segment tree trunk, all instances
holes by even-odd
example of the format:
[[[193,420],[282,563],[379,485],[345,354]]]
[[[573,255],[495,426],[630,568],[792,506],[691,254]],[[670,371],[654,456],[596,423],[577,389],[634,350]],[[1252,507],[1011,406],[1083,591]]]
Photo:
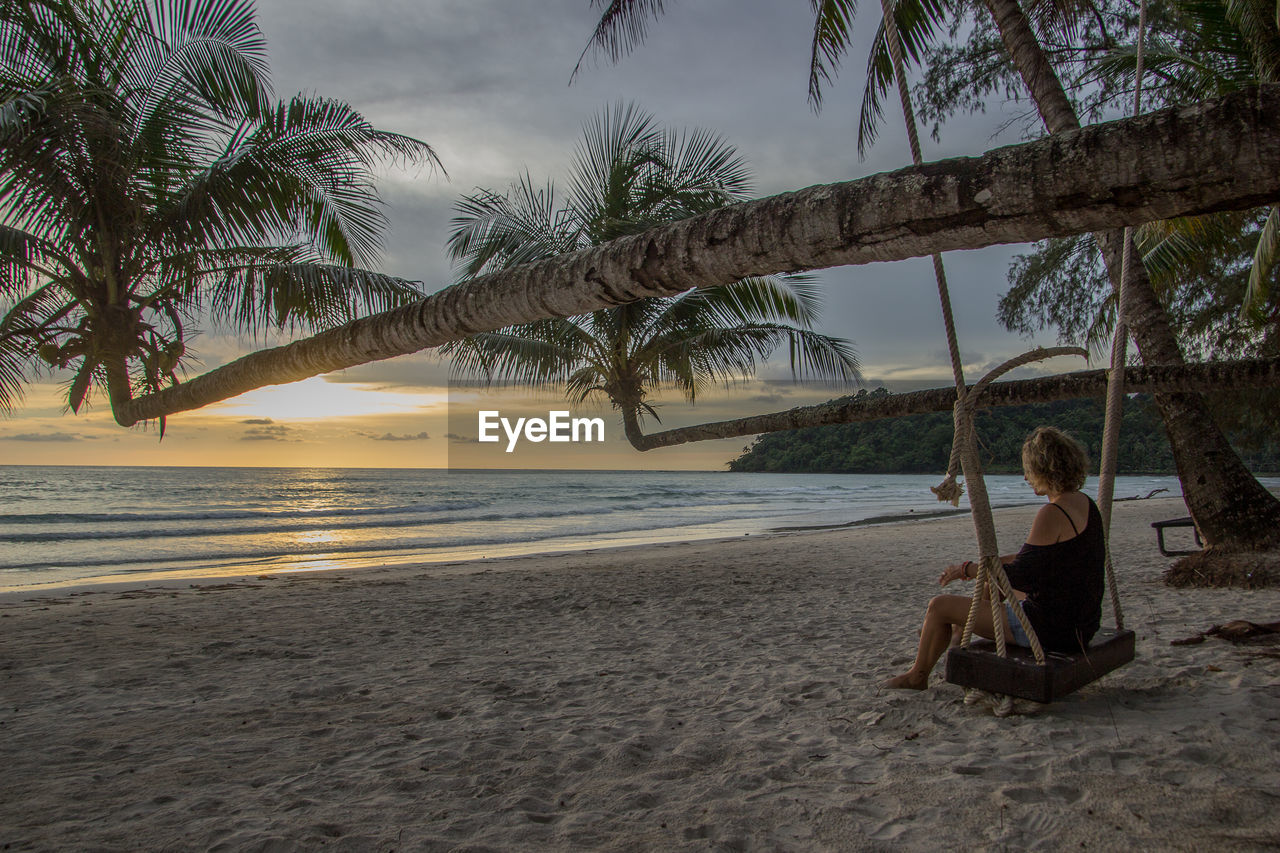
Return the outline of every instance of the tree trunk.
[[[642,436],[639,442],[627,437],[636,448],[643,451],[696,441],[729,438],[835,424],[872,421],[918,414],[951,411],[956,399],[955,388],[949,387],[878,397],[847,397],[816,405],[733,420],[682,427]],[[1280,358],[1134,367],[1127,371],[1126,391],[1149,393],[1173,388],[1183,392],[1220,390],[1224,388],[1280,387]],[[1033,379],[1001,381],[985,387],[979,408],[1010,406],[1086,397],[1100,397],[1106,392],[1107,370],[1092,370]]]
[[[1214,420],[1203,398],[1194,394],[1158,394],[1155,400],[1162,414],[1189,510],[1208,544],[1230,550],[1253,550],[1280,545],[1280,501],[1261,485],[1245,467]],[[985,0],[1006,47],[1035,103],[1050,134],[1068,133],[1079,128],[1078,118],[1017,0]],[[1165,310],[1154,292],[1143,264],[1135,254],[1126,287],[1124,312],[1144,364],[1182,364],[1184,359]],[[1114,286],[1118,292],[1122,267],[1123,231],[1094,233]]]
[[[630,407],[622,407],[622,413],[624,428],[624,433],[629,443],[638,449],[649,449],[641,447],[646,438],[640,425],[637,410]]]
[[[121,426],[193,409],[266,385],[279,384],[424,349],[480,332],[541,318],[571,316],[648,297],[674,295],[693,287],[722,285],[750,276],[916,257],[942,251],[1029,241],[1169,217],[1256,206],[1280,199],[1280,125],[1279,83],[1184,108],[1166,110],[996,150],[975,158],[956,158],[734,205],[578,252],[506,270],[449,287],[414,304],[363,318],[285,346],[256,352],[162,392],[139,397],[112,411]]]

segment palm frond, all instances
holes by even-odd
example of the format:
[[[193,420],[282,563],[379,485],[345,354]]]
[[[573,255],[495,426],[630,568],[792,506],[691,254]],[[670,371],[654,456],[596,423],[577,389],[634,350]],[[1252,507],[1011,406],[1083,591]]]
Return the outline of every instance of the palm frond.
[[[64,80],[16,89],[0,108],[0,206],[8,223],[63,245],[89,227],[95,176],[88,171],[92,156],[86,148],[87,139],[116,136],[118,129],[116,119],[98,105],[87,103],[79,91]],[[119,175],[96,174],[98,184],[119,186]]]
[[[295,213],[294,222],[329,257],[344,263],[369,265],[375,261],[385,220],[373,183],[372,166],[384,159],[407,158],[439,165],[434,151],[427,144],[405,136],[377,130],[347,104],[314,96],[300,95],[277,105],[232,157],[258,165],[284,187],[292,188],[296,194],[289,202]]]
[[[878,138],[879,128],[884,119],[883,99],[896,84],[892,58],[889,49],[883,17],[880,19],[868,57],[866,77],[860,110],[857,143],[859,155],[864,156],[866,151]],[[894,18],[902,45],[904,65],[920,65],[928,48],[934,41],[938,27],[951,8],[951,0],[902,0],[893,4]]]
[[[649,217],[653,222],[672,221],[696,215],[747,198],[751,187],[748,167],[732,146],[719,135],[704,129],[680,132],[668,131],[659,137],[657,156],[653,159],[654,167],[640,182],[637,206],[642,210],[653,210]]]
[[[1261,323],[1265,318],[1263,306],[1267,304],[1270,294],[1270,285],[1277,259],[1280,255],[1280,207],[1272,206],[1258,239],[1241,310],[1241,317]]]
[[[348,105],[322,98],[301,96],[273,107],[267,119],[232,136],[220,156],[164,199],[154,218],[149,240],[171,247],[194,243],[210,246],[244,245],[268,239],[292,242],[300,233],[331,261],[351,265],[371,265],[375,259],[385,221],[372,179],[372,166],[386,159],[421,158],[435,164],[435,153],[423,142],[374,129]]]
[[[1280,14],[1274,4],[1263,0],[1221,0],[1227,19],[1241,35],[1248,46],[1251,61],[1256,79],[1273,82],[1280,81]]]
[[[0,223],[0,298],[10,297],[30,286],[39,278],[50,279],[60,278],[57,266],[69,267],[73,265],[72,260],[65,255],[56,244],[21,229]]]
[[[579,228],[572,208],[557,209],[554,186],[550,181],[542,189],[535,189],[527,173],[502,196],[483,189],[456,202],[454,208],[458,215],[451,219],[451,231],[446,241],[447,249],[463,280],[485,272],[539,260],[579,248]]]
[[[571,74],[571,81],[575,78],[589,54],[607,53],[611,62],[615,63],[628,54],[646,38],[650,22],[660,17],[664,11],[664,0],[592,0],[591,6],[602,10],[601,16],[587,45],[580,56]]]
[[[212,0],[202,3],[154,1],[146,8],[143,28],[127,53],[137,57],[128,77],[138,102],[134,107],[134,136],[145,136],[147,127],[168,111],[160,108],[167,103],[197,114],[207,108],[225,115],[255,116],[268,101],[269,91],[266,42],[254,19],[254,12],[251,0]]]
[[[316,262],[251,264],[227,270],[220,281],[208,287],[208,306],[214,319],[235,328],[255,332],[263,328],[290,329],[327,329],[348,321],[362,313],[384,311],[422,297],[422,292],[414,283],[392,276],[352,267]]]
[[[1242,230],[1249,226],[1249,220],[1254,218],[1252,213],[1234,211],[1194,217],[1184,217],[1147,223],[1138,230],[1136,245],[1142,256],[1144,266],[1155,284],[1161,285],[1202,265],[1222,252],[1228,250],[1238,242]]]
[[[770,323],[746,323],[731,327],[713,327],[692,331],[678,331],[654,340],[648,350],[661,366],[661,380],[675,380],[691,396],[701,381],[724,383],[754,376],[758,361],[767,358],[783,343],[787,343],[790,368],[797,378],[830,378],[844,384],[861,381],[859,360],[849,341],[784,324]],[[686,371],[682,365],[691,361],[696,370]],[[699,376],[698,382],[688,382],[688,376]]]
[[[487,384],[506,382],[536,387],[543,387],[565,382],[583,357],[581,330],[570,320],[552,319],[488,333],[483,333],[446,344],[439,351],[451,359],[451,371],[457,376],[478,376]]]
[[[814,16],[814,30],[811,44],[808,95],[811,106],[815,111],[820,111],[822,104],[822,86],[833,82],[841,61],[850,44],[853,21],[857,10],[857,3],[852,0],[809,0]]]
[[[659,160],[662,135],[652,116],[633,103],[617,102],[610,108],[594,116],[584,125],[582,138],[576,145],[570,161],[568,201],[594,243],[626,232],[625,228],[619,230],[613,223],[629,221],[634,195],[641,187],[647,170],[666,168],[666,163]]]
[[[753,277],[723,286],[695,289],[673,299],[666,308],[664,321],[675,324],[692,315],[704,314],[713,322],[723,326],[760,321],[778,321],[797,324],[805,329],[811,327],[820,314],[820,288],[815,277],[807,275]]]
[[[11,414],[15,405],[20,399],[28,365],[41,346],[52,338],[47,329],[70,310],[65,293],[53,285],[47,284],[36,288],[14,302],[0,319],[0,414]]]

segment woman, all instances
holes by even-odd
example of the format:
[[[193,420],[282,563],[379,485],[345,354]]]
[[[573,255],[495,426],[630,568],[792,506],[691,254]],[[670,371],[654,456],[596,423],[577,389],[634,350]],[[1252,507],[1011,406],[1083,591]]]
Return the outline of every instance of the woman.
[[[1068,435],[1052,427],[1039,427],[1026,439],[1022,451],[1024,476],[1037,495],[1048,497],[1048,503],[1038,511],[1025,544],[1017,555],[1001,557],[1006,574],[1021,604],[1006,601],[1005,642],[1029,647],[1029,640],[1013,612],[1013,607],[1022,606],[1043,647],[1048,651],[1075,652],[1086,646],[1099,627],[1104,578],[1105,547],[1100,514],[1094,502],[1079,490],[1086,480],[1088,463],[1083,447]],[[914,664],[909,671],[884,682],[887,688],[926,689],[930,672],[951,641],[955,629],[965,626],[972,598],[945,594],[934,597],[929,603]],[[942,586],[977,576],[975,561],[949,565],[938,580]],[[981,637],[995,638],[990,605],[978,607],[974,629]]]

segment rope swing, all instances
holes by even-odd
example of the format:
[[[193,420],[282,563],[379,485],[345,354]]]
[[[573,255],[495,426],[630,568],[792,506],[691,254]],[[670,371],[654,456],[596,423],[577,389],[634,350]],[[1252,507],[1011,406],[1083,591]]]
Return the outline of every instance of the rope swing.
[[[947,679],[966,687],[966,704],[979,701],[978,687],[1000,696],[994,712],[1001,717],[1013,712],[1013,696],[1045,701],[1075,689],[1133,658],[1133,634],[1125,630],[1108,544],[1104,569],[1116,620],[1116,632],[1099,632],[1089,651],[1076,655],[1053,655],[1050,661],[1021,606],[1012,608],[1028,638],[1034,665],[1009,655],[1004,636],[1006,622],[1004,600],[1013,600],[1013,591],[1000,559],[993,516],[984,482],[974,421],[983,393],[994,380],[1016,367],[1065,354],[1089,358],[1086,350],[1076,347],[1038,348],[1010,360],[989,372],[971,390],[965,383],[943,260],[938,252],[932,258],[956,389],[953,443],[946,479],[932,490],[939,499],[957,505],[964,490],[955,477],[961,473],[969,490],[969,502],[980,554],[975,590],[959,647],[948,654]],[[1108,386],[1098,500],[1105,542],[1109,539],[1128,333],[1124,313],[1124,289],[1129,278],[1132,250],[1132,229],[1126,227]],[[906,82],[901,41],[892,0],[881,0],[884,35],[892,63],[914,165],[923,163],[914,114]],[[990,606],[995,637],[993,654],[973,648],[973,627],[984,600]],[[1139,114],[1143,66],[1143,35],[1146,24],[1146,0],[1141,1],[1134,114]]]

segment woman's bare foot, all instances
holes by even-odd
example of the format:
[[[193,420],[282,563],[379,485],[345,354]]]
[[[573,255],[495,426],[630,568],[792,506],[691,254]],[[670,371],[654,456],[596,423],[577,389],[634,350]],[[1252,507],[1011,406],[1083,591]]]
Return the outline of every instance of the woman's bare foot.
[[[881,686],[885,688],[896,689],[902,689],[925,690],[928,685],[928,680],[927,676],[920,676],[910,671],[904,674],[894,677],[884,682]]]

